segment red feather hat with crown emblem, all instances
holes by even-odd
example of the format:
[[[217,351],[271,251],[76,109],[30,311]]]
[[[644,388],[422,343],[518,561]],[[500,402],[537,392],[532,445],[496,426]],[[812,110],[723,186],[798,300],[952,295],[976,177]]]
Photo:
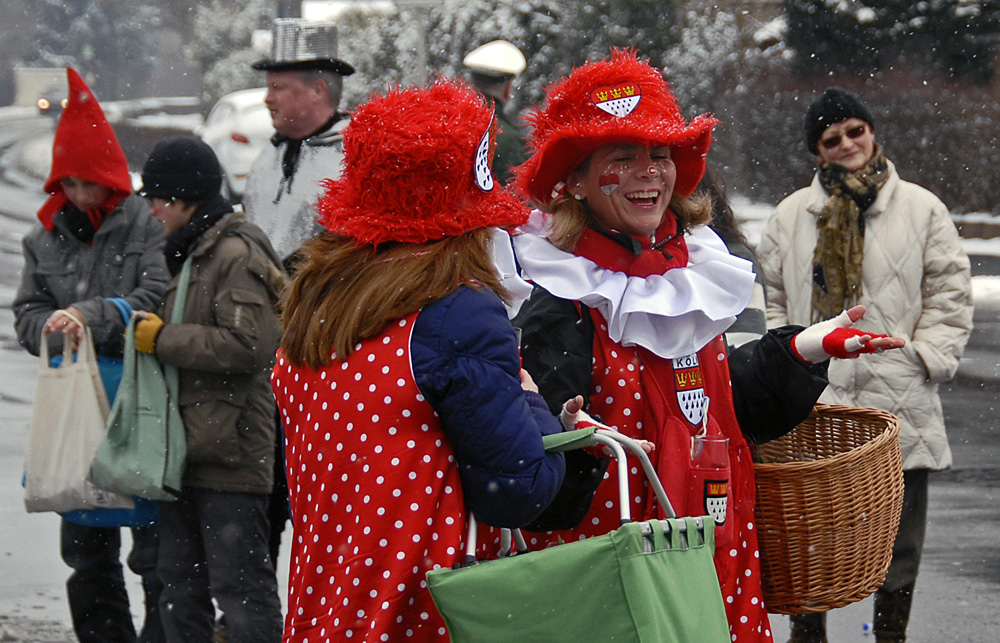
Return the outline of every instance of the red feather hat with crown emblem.
[[[677,169],[674,191],[684,197],[694,191],[704,172],[706,155],[711,142],[711,130],[719,121],[711,115],[701,115],[686,123],[667,82],[660,72],[637,57],[635,51],[612,49],[610,58],[587,64],[575,69],[564,79],[548,88],[546,104],[527,118],[531,129],[530,143],[532,154],[529,160],[514,170],[520,190],[531,200],[542,207],[548,206],[562,181],[582,164],[596,148],[609,143],[643,143],[669,146]]]
[[[513,195],[498,186],[490,169],[495,145],[496,117],[480,95],[459,81],[439,79],[427,88],[390,89],[384,96],[376,95],[353,111],[350,123],[344,130],[344,167],[339,179],[325,181],[326,192],[317,203],[319,222],[333,233],[352,238],[362,245],[398,242],[415,244],[455,236],[480,227],[513,227],[527,220],[527,208]]]

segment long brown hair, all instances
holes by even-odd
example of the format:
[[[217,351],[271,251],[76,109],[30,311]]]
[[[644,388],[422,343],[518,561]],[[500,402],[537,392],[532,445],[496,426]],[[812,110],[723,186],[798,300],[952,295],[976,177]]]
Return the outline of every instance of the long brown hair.
[[[302,247],[303,261],[283,297],[282,334],[281,345],[285,358],[296,364],[318,369],[331,364],[331,346],[339,359],[345,359],[360,341],[376,336],[391,322],[405,317],[431,302],[443,298],[462,285],[492,290],[506,302],[511,297],[494,270],[489,251],[491,235],[489,229],[479,228],[458,236],[422,244],[381,244],[377,249],[371,245],[358,246],[354,240],[326,233]]]

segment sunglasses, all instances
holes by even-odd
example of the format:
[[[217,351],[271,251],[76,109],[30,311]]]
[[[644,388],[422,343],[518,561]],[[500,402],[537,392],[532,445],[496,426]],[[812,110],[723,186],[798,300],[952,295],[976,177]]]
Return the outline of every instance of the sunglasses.
[[[864,135],[867,130],[867,125],[859,125],[846,130],[845,135],[851,139],[857,139]],[[842,140],[842,135],[838,134],[829,138],[820,140],[820,144],[826,149],[832,149],[838,146]]]

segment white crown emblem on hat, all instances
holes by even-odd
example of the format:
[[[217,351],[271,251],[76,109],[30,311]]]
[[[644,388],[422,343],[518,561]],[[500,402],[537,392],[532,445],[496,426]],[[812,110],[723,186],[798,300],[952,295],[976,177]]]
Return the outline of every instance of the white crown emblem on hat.
[[[623,118],[629,115],[637,106],[641,99],[641,88],[636,82],[626,81],[613,86],[604,86],[594,89],[591,93],[591,99],[598,108],[613,116]]]

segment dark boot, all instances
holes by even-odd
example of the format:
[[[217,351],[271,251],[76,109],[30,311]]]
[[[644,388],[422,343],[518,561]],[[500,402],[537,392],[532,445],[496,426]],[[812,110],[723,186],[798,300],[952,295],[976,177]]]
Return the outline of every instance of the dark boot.
[[[813,613],[790,615],[790,636],[789,643],[827,643],[826,630],[826,612],[820,613]]]
[[[873,630],[876,637],[876,643],[905,643],[907,625],[911,606],[914,587],[914,582],[892,592],[879,589],[875,595],[875,600]]]

